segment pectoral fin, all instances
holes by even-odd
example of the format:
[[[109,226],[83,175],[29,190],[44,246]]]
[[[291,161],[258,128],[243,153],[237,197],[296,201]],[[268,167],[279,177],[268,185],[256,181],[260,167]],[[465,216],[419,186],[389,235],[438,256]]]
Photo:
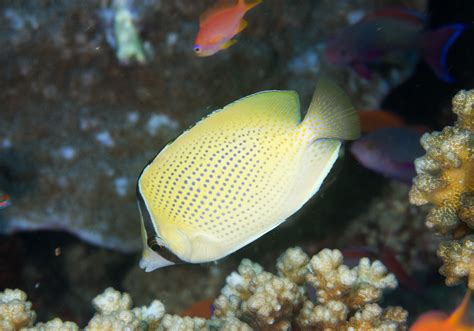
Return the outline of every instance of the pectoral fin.
[[[230,40],[226,42],[222,45],[221,49],[226,49],[228,48],[237,42],[237,40],[233,39]]]
[[[240,22],[240,24],[238,28],[237,33],[239,33],[245,29],[247,27],[248,23],[246,20],[242,19]]]

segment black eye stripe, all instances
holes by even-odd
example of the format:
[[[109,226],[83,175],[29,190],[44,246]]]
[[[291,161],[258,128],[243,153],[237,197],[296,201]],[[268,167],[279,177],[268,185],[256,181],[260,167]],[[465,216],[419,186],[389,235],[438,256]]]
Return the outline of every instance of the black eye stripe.
[[[137,182],[137,198],[142,217],[143,223],[147,237],[147,245],[154,251],[158,253],[164,258],[176,264],[184,263],[184,261],[182,260],[164,246],[160,246],[156,241],[156,237],[159,237],[154,227],[152,218],[142,196]]]
[[[164,246],[160,246],[156,241],[155,237],[148,237],[147,244],[151,249],[167,260],[172,262],[176,264],[181,264],[185,262],[182,260]]]
[[[152,238],[154,239],[157,235],[152,222],[151,216],[146,205],[139,189],[138,184],[137,185],[137,198],[139,206],[143,221],[143,223],[147,236],[148,242]]]

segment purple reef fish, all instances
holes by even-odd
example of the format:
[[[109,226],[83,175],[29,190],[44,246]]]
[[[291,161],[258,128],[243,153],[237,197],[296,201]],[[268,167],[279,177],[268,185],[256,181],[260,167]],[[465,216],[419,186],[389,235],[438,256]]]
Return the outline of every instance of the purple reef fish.
[[[350,146],[350,151],[361,164],[370,169],[387,177],[410,183],[412,179],[416,174],[414,164],[414,160],[425,153],[419,142],[422,133],[413,129],[398,127],[400,128],[385,128],[374,131],[364,136]]]
[[[4,193],[0,191],[0,210],[5,208],[11,205],[11,197],[7,194]]]
[[[437,76],[447,82],[454,82],[454,78],[450,75],[446,61],[449,50],[466,28],[465,24],[455,24],[443,26],[430,30],[426,30],[426,18],[423,14],[413,10],[402,8],[388,8],[371,13],[358,22],[346,28],[329,40],[325,52],[325,57],[328,62],[337,65],[348,65],[363,78],[368,79],[372,77],[373,68],[381,64],[390,64],[403,63],[421,55]]]

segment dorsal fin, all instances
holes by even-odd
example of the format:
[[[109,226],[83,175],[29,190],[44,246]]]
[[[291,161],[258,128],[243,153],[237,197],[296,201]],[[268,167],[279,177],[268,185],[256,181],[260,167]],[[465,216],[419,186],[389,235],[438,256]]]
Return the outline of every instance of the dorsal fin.
[[[249,128],[274,124],[274,126],[284,127],[290,129],[294,128],[300,123],[301,119],[299,97],[295,91],[286,91],[270,90],[256,93],[242,98],[229,104],[221,109],[218,109],[209,114],[181,134],[173,143],[177,143],[183,139],[187,139],[191,135],[198,135],[205,131],[209,131],[222,130],[236,125]]]
[[[215,4],[202,13],[200,17],[200,22],[201,24],[210,17],[217,13],[217,12],[237,6],[239,0],[218,0]]]
[[[426,23],[427,19],[424,14],[413,9],[398,7],[392,7],[390,8],[386,8],[375,11],[367,15],[363,18],[363,22],[364,21],[370,20],[378,18],[391,18],[410,23],[417,25],[424,26]]]
[[[309,135],[309,139],[313,141],[317,139],[332,138],[343,140],[352,140],[357,139],[360,135],[360,129],[359,118],[352,105],[348,97],[343,90],[327,78],[323,77],[318,82],[311,102],[305,117],[299,128],[301,132]]]
[[[237,120],[241,123],[257,122],[262,120],[268,123],[284,121],[290,125],[298,125],[301,119],[299,100],[298,94],[294,91],[283,91],[272,90],[260,92],[244,97],[225,106],[218,112],[211,114],[210,117],[219,116],[222,121],[232,121]]]

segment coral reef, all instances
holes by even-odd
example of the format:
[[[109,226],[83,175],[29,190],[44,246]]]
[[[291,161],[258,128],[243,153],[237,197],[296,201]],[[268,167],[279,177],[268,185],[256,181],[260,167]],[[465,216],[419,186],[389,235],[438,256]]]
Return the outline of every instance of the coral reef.
[[[6,289],[6,290],[0,293],[0,330],[11,331],[32,326],[36,318],[36,314],[32,309],[32,302],[26,301],[27,297],[23,291],[17,289],[15,290]]]
[[[58,318],[54,318],[54,319],[45,323],[38,323],[32,328],[30,328],[27,330],[36,331],[79,331],[79,328],[76,323],[68,321],[62,321],[62,320]]]
[[[474,90],[461,91],[453,97],[452,110],[459,117],[453,127],[446,127],[441,131],[423,135],[420,142],[426,151],[425,155],[415,161],[416,170],[418,175],[414,178],[410,194],[410,202],[417,205],[422,205],[430,203],[433,207],[426,218],[426,225],[437,234],[451,237],[452,241],[443,242],[438,249],[438,256],[442,258],[443,262],[440,273],[446,276],[446,284],[451,285],[460,283],[463,279],[467,277],[468,286],[474,290],[474,244],[472,235],[474,234],[474,96]]]
[[[438,250],[438,255],[443,260],[444,264],[440,269],[440,273],[446,277],[446,283],[449,285],[455,285],[459,283],[460,279],[467,277],[468,281],[467,285],[469,288],[474,289],[474,235],[470,235],[460,240],[446,241],[441,244]]]
[[[129,295],[125,293],[123,294],[111,288],[107,288],[104,292],[93,300],[93,305],[97,313],[88,323],[86,330],[100,330],[109,331],[125,329],[135,330],[139,329],[140,325],[145,325],[146,329],[156,329],[165,314],[165,309],[162,303],[156,300],[151,303],[148,307],[132,308],[132,301]]]
[[[424,223],[429,207],[425,206],[418,208],[410,204],[406,197],[409,192],[409,187],[403,183],[391,181],[376,198],[370,201],[366,211],[359,215],[346,227],[341,235],[336,239],[335,246],[342,247],[346,250],[361,248],[367,248],[367,252],[372,252],[369,256],[378,258],[384,262],[382,258],[384,252],[393,253],[404,270],[409,274],[423,270],[428,266],[433,266],[437,265],[436,251],[441,239],[433,237],[431,233],[427,231]]]
[[[397,282],[393,274],[389,274],[384,266],[378,260],[372,263],[366,258],[361,259],[358,266],[351,269],[343,264],[343,257],[340,251],[324,249],[310,259],[299,247],[287,250],[278,260],[277,265],[278,275],[265,272],[261,266],[246,259],[242,261],[237,272],[233,272],[227,279],[227,283],[214,303],[215,309],[214,316],[218,318],[231,317],[237,318],[260,330],[287,330],[289,326],[297,326],[304,330],[340,330],[351,326],[357,329],[403,330],[408,314],[399,307],[382,309],[375,303],[381,298],[383,290],[397,287]]]
[[[371,262],[365,258],[361,259],[358,266],[351,269],[343,264],[343,257],[340,251],[325,249],[311,258],[298,247],[289,249],[277,260],[277,275],[264,271],[260,265],[247,259],[243,259],[237,271],[230,274],[220,295],[214,302],[215,311],[211,319],[166,314],[164,305],[156,299],[148,306],[133,308],[130,295],[108,288],[92,301],[96,313],[84,329],[89,331],[98,330],[222,330],[226,331],[241,330],[288,330],[295,326],[303,330],[338,330],[350,328],[357,330],[404,330],[408,313],[399,307],[382,308],[376,303],[381,299],[383,290],[397,287],[397,279],[378,261]],[[27,326],[29,331],[66,330],[80,330],[74,322],[64,321],[57,318],[45,323],[38,323],[33,326],[36,316],[24,292],[17,290],[5,290],[0,296],[0,329],[5,330],[19,330]]]
[[[106,23],[106,38],[111,47],[115,49],[117,58],[121,64],[127,65],[133,63],[146,64],[153,53],[150,43],[141,40],[140,35],[140,31],[135,21],[137,20],[136,14],[132,13],[132,6],[133,2],[129,0],[113,0],[111,8],[101,9],[101,15]]]

